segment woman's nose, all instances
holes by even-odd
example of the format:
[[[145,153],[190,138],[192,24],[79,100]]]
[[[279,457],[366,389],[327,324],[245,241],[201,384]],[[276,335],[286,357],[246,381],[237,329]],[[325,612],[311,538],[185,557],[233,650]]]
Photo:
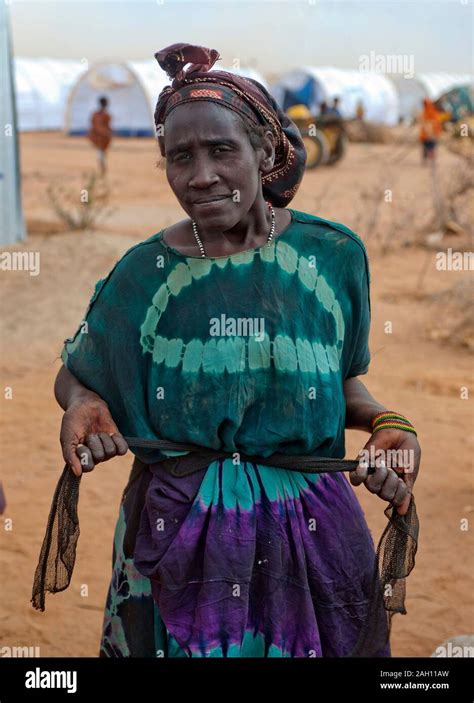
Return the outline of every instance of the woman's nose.
[[[202,189],[206,188],[218,182],[219,178],[215,171],[214,166],[209,158],[204,156],[202,157],[195,157],[193,165],[193,172],[188,183],[188,186]]]

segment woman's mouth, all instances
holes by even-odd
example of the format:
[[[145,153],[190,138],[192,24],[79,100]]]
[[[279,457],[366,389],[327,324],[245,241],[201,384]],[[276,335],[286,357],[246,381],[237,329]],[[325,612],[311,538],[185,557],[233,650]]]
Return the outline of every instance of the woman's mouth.
[[[222,201],[226,200],[231,196],[225,195],[220,195],[212,196],[194,201],[193,206],[204,207],[209,207],[219,205]]]

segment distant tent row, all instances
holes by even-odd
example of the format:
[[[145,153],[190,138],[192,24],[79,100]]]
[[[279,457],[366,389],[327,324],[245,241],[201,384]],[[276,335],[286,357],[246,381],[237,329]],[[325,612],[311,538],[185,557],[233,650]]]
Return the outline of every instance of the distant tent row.
[[[154,134],[153,114],[158,94],[170,82],[154,60],[118,62],[114,61],[98,62],[89,68],[80,61],[18,58],[15,62],[15,76],[20,130],[64,130],[70,134],[83,134],[87,131],[90,115],[96,107],[98,97],[103,94],[109,98],[114,130],[117,134],[125,136],[150,136]],[[422,99],[426,97],[436,100],[454,88],[469,87],[473,77],[467,74],[421,73],[410,78],[329,67],[306,66],[291,72],[269,87],[263,77],[251,68],[238,70],[218,65],[216,70],[226,70],[255,79],[265,86],[284,110],[296,104],[304,104],[316,115],[322,101],[331,102],[334,97],[340,97],[340,109],[343,117],[349,119],[355,116],[357,104],[362,101],[366,120],[394,126],[401,120],[410,120],[421,107]]]
[[[103,95],[109,98],[114,132],[121,136],[153,136],[155,132],[153,116],[158,94],[170,82],[155,60],[118,62],[112,61],[97,62],[88,69],[82,62],[70,60],[30,59],[16,58],[15,63],[15,75],[19,113],[19,127],[20,131],[63,130],[70,135],[82,135],[87,132],[91,113],[97,108],[98,97]],[[263,77],[252,68],[235,69],[218,65],[215,70],[225,70],[257,80],[268,89],[268,85]]]
[[[284,110],[296,104],[305,104],[314,114],[318,114],[321,102],[331,103],[336,96],[340,98],[339,108],[343,117],[349,119],[355,117],[358,101],[362,102],[366,120],[393,126],[401,120],[409,120],[421,109],[422,101],[425,97],[436,100],[453,88],[472,84],[473,77],[468,74],[457,75],[444,73],[417,74],[412,78],[407,78],[376,73],[338,69],[339,68],[306,66],[290,73],[272,85],[271,92]]]

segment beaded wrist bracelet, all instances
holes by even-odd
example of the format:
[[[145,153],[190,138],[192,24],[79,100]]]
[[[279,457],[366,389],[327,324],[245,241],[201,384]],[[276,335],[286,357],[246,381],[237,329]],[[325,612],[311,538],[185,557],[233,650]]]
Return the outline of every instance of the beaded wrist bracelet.
[[[387,428],[399,429],[411,432],[418,436],[411,422],[403,415],[390,411],[384,411],[375,416],[372,422],[372,434],[382,429],[389,429]]]

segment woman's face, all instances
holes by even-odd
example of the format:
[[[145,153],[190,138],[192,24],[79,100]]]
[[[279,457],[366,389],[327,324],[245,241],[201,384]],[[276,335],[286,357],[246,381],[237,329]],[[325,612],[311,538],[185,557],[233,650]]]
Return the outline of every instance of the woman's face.
[[[264,146],[256,151],[251,144],[242,119],[229,109],[203,100],[176,106],[165,121],[163,134],[166,157],[166,172],[169,183],[180,204],[191,219],[196,221],[199,227],[208,231],[224,231],[230,229],[243,219],[258,200],[263,198],[259,170],[266,172],[273,162],[274,150],[271,133],[267,133]]]

